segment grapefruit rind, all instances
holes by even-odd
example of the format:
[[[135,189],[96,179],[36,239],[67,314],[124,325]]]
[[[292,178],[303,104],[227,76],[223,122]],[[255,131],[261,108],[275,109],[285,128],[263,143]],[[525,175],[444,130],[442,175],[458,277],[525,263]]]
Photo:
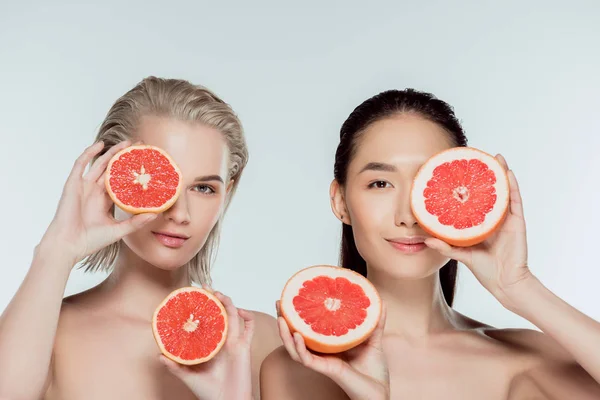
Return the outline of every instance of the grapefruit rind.
[[[118,152],[112,157],[107,166],[105,178],[105,187],[112,201],[121,209],[132,214],[151,213],[161,213],[169,209],[177,200],[181,192],[183,183],[182,180],[182,174],[178,166],[168,153],[159,147],[148,145],[132,145]],[[159,207],[134,207],[123,203],[113,191],[110,184],[111,173],[110,173],[113,163],[119,159],[124,154],[133,150],[145,150],[145,149],[158,151],[167,159],[178,175],[179,177],[177,188],[175,194],[167,201]]]
[[[152,326],[154,338],[163,355],[175,362],[185,365],[197,365],[209,361],[217,355],[223,346],[226,340],[228,332],[228,319],[226,311],[223,305],[217,297],[210,292],[201,288],[193,287],[183,287],[172,292],[166,297],[156,309],[153,315],[152,322]],[[160,311],[167,303],[171,299],[182,293],[193,291],[201,292],[214,302],[220,308],[224,321],[224,327],[221,340],[209,356],[202,358],[191,360],[183,359],[174,355],[167,351],[163,343],[157,328],[158,319],[158,315]]]
[[[368,339],[377,326],[382,310],[382,304],[379,294],[371,282],[361,275],[349,269],[326,265],[318,265],[302,269],[290,278],[283,289],[280,301],[280,311],[289,328],[291,333],[298,332],[303,337],[306,347],[313,351],[328,354],[343,352],[357,346]],[[314,279],[319,276],[325,276],[334,278],[339,277],[345,278],[361,287],[370,301],[370,306],[366,309],[367,315],[363,323],[343,336],[328,336],[315,332],[298,314],[293,305],[293,299],[306,281]]]
[[[508,211],[510,192],[508,177],[504,168],[495,157],[483,151],[470,147],[455,147],[441,152],[433,156],[423,164],[414,178],[411,190],[411,207],[420,227],[430,235],[442,240],[451,245],[459,247],[467,247],[481,243],[494,233],[504,220]],[[432,177],[434,169],[445,162],[449,162],[463,159],[467,160],[476,159],[486,164],[488,168],[494,172],[496,179],[494,186],[497,198],[493,208],[486,216],[483,224],[460,230],[440,223],[437,216],[431,214],[426,210],[423,194],[428,182]]]

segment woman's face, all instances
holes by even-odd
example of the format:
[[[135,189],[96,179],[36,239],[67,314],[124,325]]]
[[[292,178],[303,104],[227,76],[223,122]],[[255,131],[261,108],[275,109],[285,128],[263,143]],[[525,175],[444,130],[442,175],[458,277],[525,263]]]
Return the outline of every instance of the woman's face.
[[[164,117],[146,116],[141,121],[136,134],[135,140],[164,149],[176,162],[182,173],[183,187],[177,202],[155,220],[141,229],[125,237],[123,241],[138,256],[156,267],[167,270],[175,269],[187,263],[201,250],[223,211],[227,192],[230,188],[228,177],[229,152],[224,137],[218,130],[201,124]],[[121,220],[131,216],[116,207],[116,218]]]
[[[369,268],[379,270],[395,278],[420,279],[436,272],[449,260],[422,243],[429,236],[421,229],[412,213],[410,205],[410,192],[413,180],[417,172],[427,159],[439,152],[453,146],[448,133],[440,126],[416,114],[404,113],[378,121],[370,125],[358,139],[353,157],[349,164],[345,187],[340,187],[335,180],[331,188],[333,210],[343,222],[352,226],[356,245],[359,252],[366,261]]]

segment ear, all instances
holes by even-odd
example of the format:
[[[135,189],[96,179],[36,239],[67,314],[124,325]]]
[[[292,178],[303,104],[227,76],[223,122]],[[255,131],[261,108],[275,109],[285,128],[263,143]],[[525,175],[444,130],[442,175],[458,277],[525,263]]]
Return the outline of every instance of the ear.
[[[351,226],[351,220],[349,214],[347,210],[343,189],[337,180],[334,179],[331,183],[330,188],[330,196],[331,206],[332,210],[335,215],[341,222]]]
[[[229,193],[233,187],[235,181],[233,180],[235,179],[231,179],[227,185],[226,190],[226,194],[230,194]]]

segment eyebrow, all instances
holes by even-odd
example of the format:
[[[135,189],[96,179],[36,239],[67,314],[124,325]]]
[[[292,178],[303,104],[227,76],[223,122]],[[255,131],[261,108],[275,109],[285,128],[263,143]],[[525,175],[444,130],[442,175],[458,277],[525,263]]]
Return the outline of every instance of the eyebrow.
[[[224,180],[218,175],[208,175],[206,176],[202,176],[196,177],[194,181],[206,182],[209,181],[218,181],[222,183],[224,183]]]
[[[393,172],[397,172],[397,168],[393,165],[379,162],[371,162],[367,164],[360,170],[359,174],[360,173],[367,171],[378,171]]]

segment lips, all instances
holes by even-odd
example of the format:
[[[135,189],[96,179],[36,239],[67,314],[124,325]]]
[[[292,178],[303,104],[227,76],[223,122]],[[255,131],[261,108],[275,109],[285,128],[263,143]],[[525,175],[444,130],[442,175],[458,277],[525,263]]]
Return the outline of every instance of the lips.
[[[416,253],[426,249],[427,247],[425,243],[426,238],[419,236],[414,236],[410,237],[406,237],[390,239],[386,240],[396,249],[404,253]]]
[[[183,239],[187,239],[190,237],[188,236],[183,234],[168,232],[164,231],[166,232],[153,232],[153,233],[166,236]]]
[[[414,236],[410,237],[405,237],[390,239],[387,240],[390,242],[400,244],[409,245],[420,244],[424,244],[424,243],[427,238],[422,236]]]
[[[152,232],[156,239],[162,244],[167,247],[172,248],[178,248],[182,246],[189,237],[185,235],[177,233],[167,232]]]

